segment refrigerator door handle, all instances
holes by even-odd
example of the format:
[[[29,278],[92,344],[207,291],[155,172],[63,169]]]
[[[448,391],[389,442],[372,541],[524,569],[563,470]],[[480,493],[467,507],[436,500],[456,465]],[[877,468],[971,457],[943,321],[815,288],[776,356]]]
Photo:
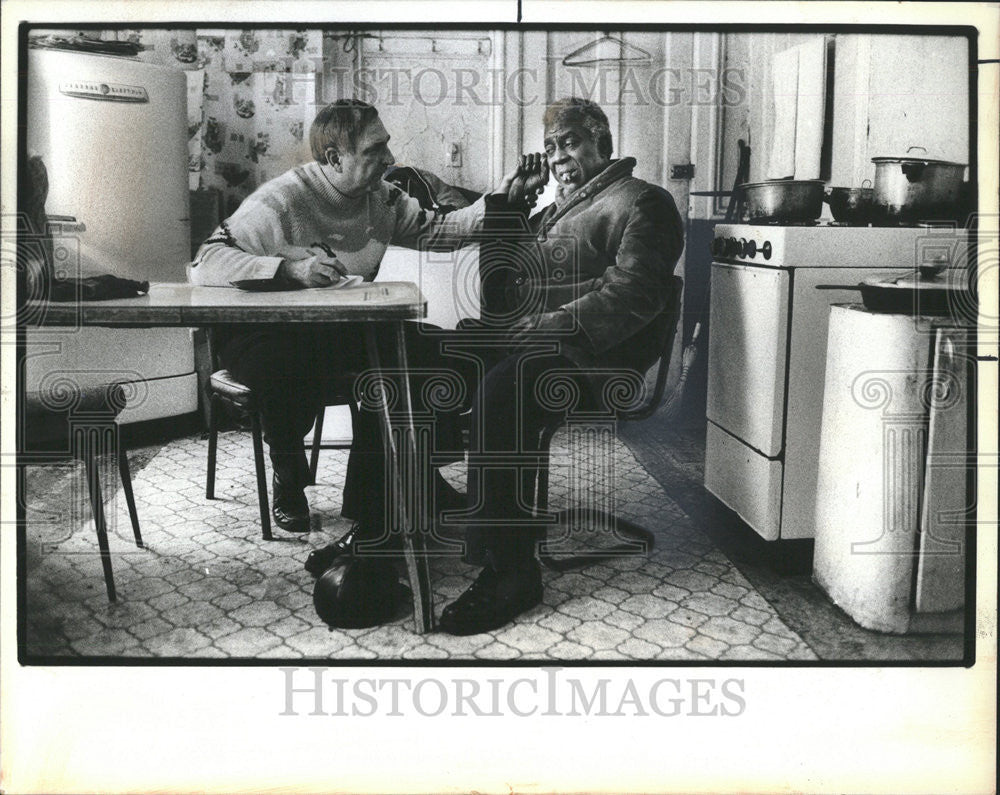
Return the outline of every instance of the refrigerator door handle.
[[[947,405],[952,396],[952,391],[955,387],[956,378],[960,378],[955,360],[955,347],[953,339],[946,334],[938,332],[936,356],[937,366],[935,370],[935,381],[940,384],[941,394],[935,396],[940,401]]]

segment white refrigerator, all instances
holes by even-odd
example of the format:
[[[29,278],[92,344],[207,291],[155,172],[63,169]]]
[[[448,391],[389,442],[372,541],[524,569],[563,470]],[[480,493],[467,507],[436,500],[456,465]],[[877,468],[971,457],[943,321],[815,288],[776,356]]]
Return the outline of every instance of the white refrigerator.
[[[28,56],[26,132],[28,155],[40,155],[47,169],[49,189],[45,207],[53,234],[54,269],[69,276],[109,273],[137,280],[182,283],[190,256],[190,230],[187,157],[186,79],[183,72],[126,58],[50,49],[31,49]],[[27,334],[25,384],[29,392],[68,381],[87,386],[115,381],[130,382],[129,401],[120,418],[124,424],[185,414],[197,410],[197,389],[191,329],[34,329]]]

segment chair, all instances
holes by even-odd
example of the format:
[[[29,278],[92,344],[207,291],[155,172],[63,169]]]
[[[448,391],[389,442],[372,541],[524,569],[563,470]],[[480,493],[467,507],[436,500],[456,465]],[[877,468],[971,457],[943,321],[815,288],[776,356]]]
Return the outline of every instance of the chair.
[[[252,389],[241,382],[227,369],[219,368],[210,334],[209,343],[213,371],[208,380],[206,387],[209,404],[209,438],[206,483],[206,499],[215,499],[215,481],[219,424],[219,402],[224,403],[249,420],[253,446],[256,481],[263,540],[273,540],[264,460],[262,431],[259,407]],[[352,393],[353,377],[348,375],[339,379],[332,384],[325,398],[325,405],[348,404],[351,410],[352,420],[356,420],[357,409]],[[325,406],[319,411],[312,441],[310,459],[310,483],[315,484],[320,449],[348,449],[351,443],[322,444],[322,429]]]
[[[119,384],[85,388],[57,383],[45,391],[25,394],[23,432],[19,447],[19,466],[46,464],[67,457],[84,462],[88,488],[109,602],[116,602],[116,596],[97,461],[99,455],[110,452],[116,455],[119,473],[128,509],[136,545],[143,548],[127,455],[122,445],[117,419],[126,402],[125,389]]]
[[[618,533],[634,540],[599,550],[595,553],[557,558],[551,553],[556,542],[544,540],[540,546],[539,558],[544,565],[552,570],[563,571],[584,566],[630,553],[646,554],[654,545],[654,536],[649,530],[630,521],[600,510],[590,509],[589,517],[600,520],[604,526],[616,527]],[[607,409],[607,416],[615,422],[644,420],[653,415],[662,403],[678,319],[680,315],[683,280],[675,275],[672,279],[672,304],[663,312],[668,318],[663,343],[657,363],[654,387],[642,405],[626,409]],[[534,513],[537,518],[547,512],[551,439],[562,425],[544,427],[539,436],[539,450],[541,461],[532,488],[533,492],[526,495],[529,502],[534,501]],[[556,514],[560,523],[565,523],[574,515],[574,509],[568,509]]]
[[[326,405],[333,405],[348,404],[351,413],[352,427],[356,425],[358,418],[358,408],[351,391],[351,384],[354,378],[345,378],[340,390],[328,397],[327,402],[318,410],[311,444],[309,465],[310,473],[310,484],[315,486],[318,467],[319,453],[321,449],[351,449],[351,441],[324,443],[322,437]]]

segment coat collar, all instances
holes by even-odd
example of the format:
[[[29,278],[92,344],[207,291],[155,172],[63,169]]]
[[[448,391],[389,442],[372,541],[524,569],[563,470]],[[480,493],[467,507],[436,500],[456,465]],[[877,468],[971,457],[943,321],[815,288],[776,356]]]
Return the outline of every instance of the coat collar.
[[[543,215],[542,231],[547,232],[555,223],[559,219],[574,207],[598,194],[617,181],[631,175],[637,161],[632,156],[611,161],[607,167],[578,189],[563,203],[559,205],[552,203]]]

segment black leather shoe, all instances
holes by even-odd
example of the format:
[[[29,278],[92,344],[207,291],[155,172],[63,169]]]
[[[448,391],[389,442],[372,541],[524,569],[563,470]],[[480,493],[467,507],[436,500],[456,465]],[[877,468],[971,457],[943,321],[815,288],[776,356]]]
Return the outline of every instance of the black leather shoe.
[[[543,594],[540,567],[533,560],[530,565],[521,570],[499,573],[491,567],[486,567],[468,589],[442,611],[439,625],[442,631],[461,636],[477,634],[499,628],[541,602]]]
[[[374,540],[373,534],[363,532],[359,523],[354,523],[346,534],[336,541],[324,547],[312,551],[307,557],[304,568],[315,577],[319,577],[341,557],[355,554],[354,544],[359,541]],[[392,535],[381,544],[378,551],[382,552],[396,550],[402,547],[398,536]]]
[[[354,542],[359,532],[359,525],[355,522],[346,534],[336,541],[324,547],[311,551],[305,562],[304,568],[315,577],[319,577],[341,556],[351,554]]]
[[[300,533],[310,532],[310,518],[308,501],[302,488],[295,489],[283,485],[275,476],[272,481],[272,517],[276,525],[287,532]]]
[[[285,496],[273,499],[272,517],[276,525],[287,532],[298,533],[306,533],[310,531],[310,517],[308,503],[303,493],[301,500],[293,496]]]

